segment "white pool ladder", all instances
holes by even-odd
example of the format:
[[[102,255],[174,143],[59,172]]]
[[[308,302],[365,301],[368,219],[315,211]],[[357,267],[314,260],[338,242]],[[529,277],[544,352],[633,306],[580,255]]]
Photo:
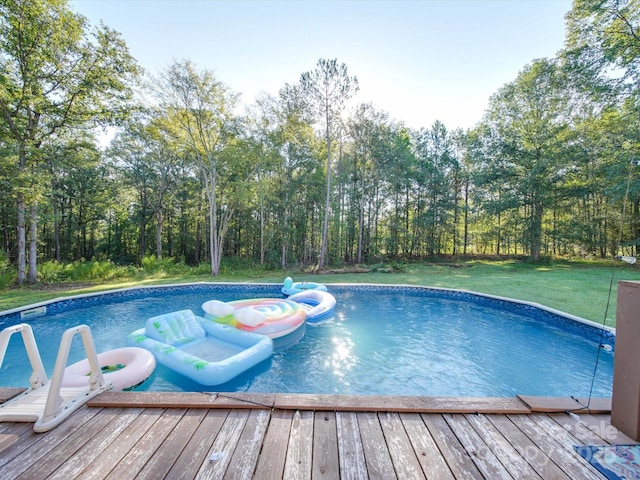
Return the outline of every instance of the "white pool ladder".
[[[23,323],[3,329],[0,333],[0,368],[4,359],[11,335],[20,331],[32,369],[29,388],[23,393],[0,405],[0,421],[25,422],[34,422],[34,432],[45,432],[58,425],[76,410],[97,395],[112,388],[111,383],[105,381],[103,376],[90,330],[87,325],[80,325],[66,330],[62,337],[52,377],[49,382],[46,374],[30,324]],[[86,387],[61,387],[73,337],[80,333],[91,371]]]

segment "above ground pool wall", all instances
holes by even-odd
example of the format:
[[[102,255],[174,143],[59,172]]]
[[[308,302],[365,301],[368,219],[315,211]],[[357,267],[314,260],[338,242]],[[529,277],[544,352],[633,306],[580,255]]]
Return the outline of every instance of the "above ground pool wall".
[[[638,347],[640,343],[640,282],[626,281],[619,281],[618,286],[616,326],[616,333],[617,341],[614,365],[611,424],[623,432],[636,440],[640,440],[640,368],[640,351]]]

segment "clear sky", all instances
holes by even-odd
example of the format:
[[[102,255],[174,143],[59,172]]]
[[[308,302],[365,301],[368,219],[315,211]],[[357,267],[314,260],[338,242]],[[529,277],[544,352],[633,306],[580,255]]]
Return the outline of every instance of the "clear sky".
[[[472,127],[480,120],[491,95],[507,82],[513,81],[526,64],[537,58],[552,57],[563,47],[565,28],[564,16],[571,8],[571,0],[356,0],[352,1],[312,0],[269,1],[265,0],[71,0],[71,8],[87,17],[92,24],[104,23],[122,34],[132,54],[147,72],[155,74],[176,59],[189,58],[201,67],[210,69],[249,105],[261,91],[274,95],[287,83],[297,83],[302,73],[314,69],[319,58],[335,59],[347,65],[349,74],[358,77],[360,90],[352,102],[368,102],[413,128],[429,127],[439,119],[450,129]]]

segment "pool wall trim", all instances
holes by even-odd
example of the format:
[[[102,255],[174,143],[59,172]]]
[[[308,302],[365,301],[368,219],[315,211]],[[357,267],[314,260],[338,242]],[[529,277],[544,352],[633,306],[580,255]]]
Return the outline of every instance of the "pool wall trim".
[[[458,292],[471,296],[531,307],[537,309],[605,331],[615,336],[615,328],[545,306],[539,303],[482,293],[461,289],[402,284],[342,283],[334,283],[326,285],[344,288],[356,287],[404,288],[414,290],[421,290],[447,292]],[[99,292],[60,297],[0,312],[0,318],[14,314],[18,314],[54,304],[71,300],[115,294],[132,291],[149,290],[195,286],[239,286],[271,288],[280,286],[279,283],[218,282],[217,282],[193,282],[184,283],[127,287]]]

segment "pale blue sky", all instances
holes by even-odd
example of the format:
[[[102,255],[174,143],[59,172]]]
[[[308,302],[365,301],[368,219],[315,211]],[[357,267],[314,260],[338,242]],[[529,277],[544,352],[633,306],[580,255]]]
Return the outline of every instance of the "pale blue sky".
[[[200,66],[210,69],[248,104],[262,91],[275,95],[286,83],[296,83],[303,72],[313,69],[319,58],[337,59],[347,65],[350,75],[358,76],[360,91],[352,102],[370,102],[413,128],[428,127],[440,119],[449,129],[473,127],[480,120],[491,95],[506,83],[514,80],[520,70],[534,59],[554,56],[563,46],[565,27],[564,15],[571,9],[571,0],[362,0],[348,1],[312,0],[284,1],[250,0],[240,1],[203,0],[72,0],[71,7],[97,25],[100,20],[123,35],[133,55],[148,72],[154,74],[176,59],[190,58]]]

